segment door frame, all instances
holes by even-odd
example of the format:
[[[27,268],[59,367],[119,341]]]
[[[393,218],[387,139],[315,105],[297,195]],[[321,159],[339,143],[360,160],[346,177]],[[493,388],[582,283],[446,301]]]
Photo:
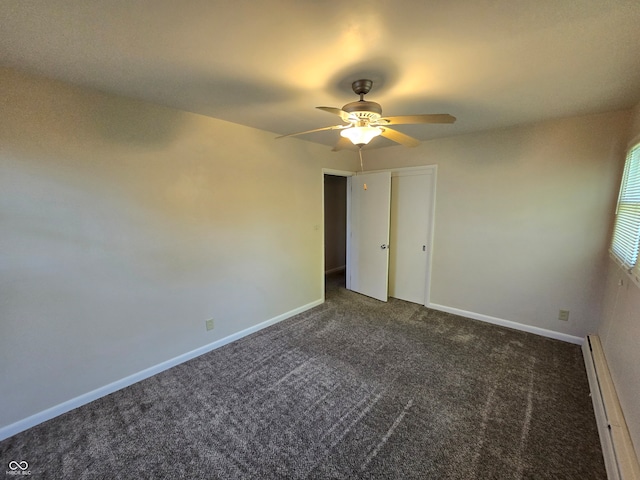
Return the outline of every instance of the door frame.
[[[347,210],[346,215],[346,268],[345,274],[346,284],[346,288],[350,289],[351,284],[350,280],[351,256],[351,177],[355,176],[357,172],[339,170],[327,168],[322,168],[322,190],[321,188],[322,196],[322,219],[321,266],[322,300],[324,303],[326,290],[325,283],[325,227],[325,204],[324,185],[325,175],[331,175],[345,177],[347,180],[346,205]]]
[[[392,177],[400,175],[409,175],[413,172],[417,175],[427,172],[432,172],[434,180],[433,185],[430,217],[431,221],[429,226],[430,232],[430,246],[426,261],[426,282],[425,301],[424,306],[428,307],[430,304],[430,298],[435,230],[436,200],[437,202],[437,164],[420,166],[384,169],[366,171],[366,173],[391,172]],[[324,225],[325,220],[324,201],[324,176],[329,175],[342,176],[347,177],[347,197],[346,256],[346,288],[350,289],[351,284],[350,280],[351,256],[352,247],[351,242],[351,177],[357,175],[357,172],[339,170],[327,168],[322,168],[321,184],[322,200],[322,236],[321,269],[322,301],[325,302],[325,274],[324,270],[325,256]]]

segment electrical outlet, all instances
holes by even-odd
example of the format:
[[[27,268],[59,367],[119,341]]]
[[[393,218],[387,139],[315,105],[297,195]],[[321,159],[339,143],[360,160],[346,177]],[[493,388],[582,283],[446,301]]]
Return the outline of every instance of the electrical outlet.
[[[212,319],[208,319],[210,320],[206,320],[205,325],[206,323],[206,330],[209,331],[214,329],[214,320]]]
[[[563,321],[568,321],[569,319],[569,310],[560,310],[559,313],[558,320]]]

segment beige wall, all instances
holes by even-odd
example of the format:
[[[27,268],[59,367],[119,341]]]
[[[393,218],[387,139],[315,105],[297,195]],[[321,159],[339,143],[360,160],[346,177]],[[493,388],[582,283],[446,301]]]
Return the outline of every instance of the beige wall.
[[[579,337],[595,330],[598,325],[612,213],[616,198],[619,179],[619,160],[625,147],[629,111],[604,114],[569,118],[514,128],[428,141],[414,149],[395,147],[365,151],[364,159],[367,170],[437,164],[438,168],[431,296],[431,303]],[[559,309],[571,310],[569,322],[558,321]]]
[[[609,259],[604,301],[603,317],[598,332],[601,338],[607,361],[634,445],[638,459],[640,456],[640,287],[633,283],[628,276],[613,260]],[[640,139],[640,103],[635,109],[634,121],[629,140],[636,144]],[[624,157],[620,163],[622,169]]]
[[[2,427],[104,385],[322,298],[322,167],[355,170],[357,161],[352,152],[332,153],[329,148],[294,139],[274,141],[275,135],[193,114],[93,92],[7,70],[0,70],[0,374],[3,387],[0,423]],[[205,319],[215,318],[215,330],[206,333]]]

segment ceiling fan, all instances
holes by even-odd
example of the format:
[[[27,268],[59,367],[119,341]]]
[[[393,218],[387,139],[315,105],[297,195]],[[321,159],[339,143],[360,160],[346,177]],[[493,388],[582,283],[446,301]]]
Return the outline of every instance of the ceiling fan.
[[[320,106],[316,108],[339,116],[345,124],[326,127],[279,136],[281,138],[329,130],[340,130],[341,138],[333,150],[339,150],[349,145],[349,141],[360,148],[368,143],[374,138],[379,135],[400,144],[411,147],[419,145],[420,141],[396,130],[389,128],[390,125],[419,124],[443,124],[454,123],[456,118],[448,114],[424,114],[383,117],[381,105],[375,102],[364,100],[364,96],[372,89],[373,81],[366,79],[361,79],[352,83],[352,88],[355,93],[360,96],[360,100],[348,103],[341,108]]]

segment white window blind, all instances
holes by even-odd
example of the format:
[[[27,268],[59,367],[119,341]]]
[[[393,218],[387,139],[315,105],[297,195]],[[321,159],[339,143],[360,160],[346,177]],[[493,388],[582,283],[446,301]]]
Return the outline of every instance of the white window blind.
[[[624,171],[617,208],[613,239],[611,249],[612,253],[629,269],[637,266],[638,254],[640,239],[640,143],[631,148],[627,156]]]

